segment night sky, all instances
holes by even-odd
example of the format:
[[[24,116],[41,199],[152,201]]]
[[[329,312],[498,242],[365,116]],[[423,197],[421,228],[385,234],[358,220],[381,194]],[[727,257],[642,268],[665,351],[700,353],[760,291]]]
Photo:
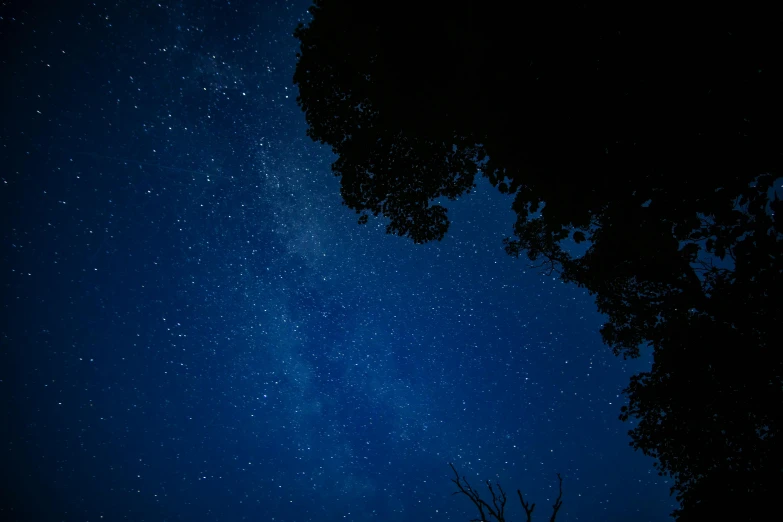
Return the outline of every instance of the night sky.
[[[650,360],[624,361],[602,345],[597,329],[603,321],[589,295],[504,254],[501,240],[512,232],[511,200],[480,179],[473,194],[449,206],[452,226],[443,242],[421,245],[387,234],[381,218],[358,226],[356,214],[340,204],[339,181],[330,171],[331,151],[309,140],[292,81],[297,43],[291,34],[299,21],[306,21],[309,2],[36,2],[11,0],[0,7],[1,99],[0,210],[2,214],[0,358],[1,519],[6,520],[68,521],[466,521],[477,515],[467,497],[452,496],[450,461],[477,487],[487,477],[539,504],[533,519],[548,520],[561,472],[564,494],[558,521],[665,521],[676,504],[649,459],[629,448],[628,425],[617,420],[628,378],[648,365]],[[508,509],[517,521],[522,513],[513,496]]]

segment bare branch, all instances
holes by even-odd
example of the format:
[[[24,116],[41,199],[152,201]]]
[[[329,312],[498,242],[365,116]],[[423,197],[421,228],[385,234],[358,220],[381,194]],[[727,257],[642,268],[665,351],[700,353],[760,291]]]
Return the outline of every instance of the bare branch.
[[[562,488],[562,479],[559,473],[557,475],[559,483],[559,494],[553,506],[553,512],[549,522],[555,522],[557,514],[562,505],[562,497],[563,493]]]
[[[517,492],[522,506],[526,514],[526,521],[531,522],[531,517],[535,507],[535,503],[531,504],[524,501],[521,491],[518,488]]]
[[[504,512],[506,501],[506,496],[499,484],[497,484],[498,488],[500,492],[500,498],[498,498],[489,480],[487,480],[486,483],[489,490],[492,496],[492,499],[495,510],[489,512],[499,520],[504,520]]]
[[[480,497],[478,493],[472,488],[466,478],[463,476],[461,481],[458,473],[453,464],[449,464],[455,475],[455,479],[450,480],[458,487],[459,491],[452,493],[457,494],[461,493],[468,497],[474,504],[479,511],[481,518],[479,519],[474,519],[470,522],[489,522],[485,515],[484,508],[487,504]],[[462,481],[466,484],[463,486]]]
[[[481,518],[471,520],[470,522],[505,522],[505,507],[507,500],[507,496],[499,483],[493,484],[487,479],[486,484],[492,498],[492,506],[482,499],[477,491],[472,487],[464,476],[460,477],[453,463],[448,463],[454,473],[455,478],[451,480],[459,489],[451,495],[463,494],[471,500],[478,510]],[[559,488],[559,494],[553,506],[553,512],[549,522],[555,522],[557,514],[562,505],[562,478],[558,472]],[[530,522],[535,505],[524,501],[521,491],[517,490],[518,497],[526,515],[526,522]]]

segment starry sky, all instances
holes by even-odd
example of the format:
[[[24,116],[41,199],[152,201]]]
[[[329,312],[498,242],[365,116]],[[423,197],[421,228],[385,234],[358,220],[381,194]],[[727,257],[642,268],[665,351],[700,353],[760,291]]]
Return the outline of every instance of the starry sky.
[[[385,234],[380,218],[360,227],[353,212],[340,204],[339,181],[330,171],[331,151],[309,140],[292,81],[297,43],[291,34],[298,22],[307,20],[308,1],[42,2],[13,0],[0,5],[1,70],[0,209],[2,215],[0,357],[1,516],[4,520],[77,521],[466,521],[476,515],[468,498],[452,496],[450,461],[477,487],[487,477],[537,503],[539,520],[548,519],[562,473],[564,495],[559,521],[665,521],[674,505],[667,482],[652,469],[652,461],[629,448],[628,426],[617,419],[629,376],[649,366],[649,359],[623,361],[602,345],[597,330],[603,320],[584,291],[541,274],[503,252],[501,240],[512,232],[511,200],[480,179],[473,194],[449,206],[452,226],[443,242],[421,245]],[[522,510],[511,498],[507,512],[518,518]]]

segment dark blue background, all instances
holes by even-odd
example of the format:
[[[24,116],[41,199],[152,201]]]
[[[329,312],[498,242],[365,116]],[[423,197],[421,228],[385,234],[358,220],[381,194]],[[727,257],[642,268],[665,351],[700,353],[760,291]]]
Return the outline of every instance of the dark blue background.
[[[307,16],[308,2],[71,2],[10,2],[0,7],[2,43],[2,135],[0,165],[2,324],[0,355],[2,518],[6,520],[73,520],[458,521],[476,515],[466,497],[452,497],[450,461],[477,486],[489,477],[537,502],[539,519],[548,518],[556,492],[556,471],[565,478],[561,521],[664,520],[675,505],[649,459],[633,452],[619,415],[622,387],[650,361],[623,362],[601,344],[597,329],[602,322],[590,297],[503,254],[501,240],[512,231],[511,201],[482,180],[473,194],[450,206],[451,230],[443,242],[420,246],[386,234],[380,219],[362,227],[341,201],[329,151],[309,141],[291,81],[297,51],[292,29]],[[512,497],[509,512],[521,515]]]

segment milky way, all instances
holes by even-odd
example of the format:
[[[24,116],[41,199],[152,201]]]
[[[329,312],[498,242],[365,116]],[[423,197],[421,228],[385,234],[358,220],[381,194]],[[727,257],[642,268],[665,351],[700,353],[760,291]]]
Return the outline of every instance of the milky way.
[[[307,2],[70,3],[66,6],[3,5],[0,23],[4,40],[1,172],[3,316],[0,374],[4,411],[2,477],[14,499],[0,511],[22,520],[319,520],[466,520],[475,516],[465,498],[453,497],[449,461],[478,485],[487,477],[523,491],[546,511],[556,495],[556,472],[564,476],[564,505],[558,520],[665,520],[673,505],[666,483],[652,470],[652,462],[628,448],[627,426],[617,420],[627,378],[650,362],[622,362],[601,345],[597,329],[603,321],[590,297],[503,254],[502,239],[512,231],[511,201],[482,180],[472,195],[450,206],[451,230],[441,243],[421,245],[386,235],[380,218],[362,226],[341,202],[330,151],[309,140],[291,80],[297,51],[292,29],[306,18]]]

